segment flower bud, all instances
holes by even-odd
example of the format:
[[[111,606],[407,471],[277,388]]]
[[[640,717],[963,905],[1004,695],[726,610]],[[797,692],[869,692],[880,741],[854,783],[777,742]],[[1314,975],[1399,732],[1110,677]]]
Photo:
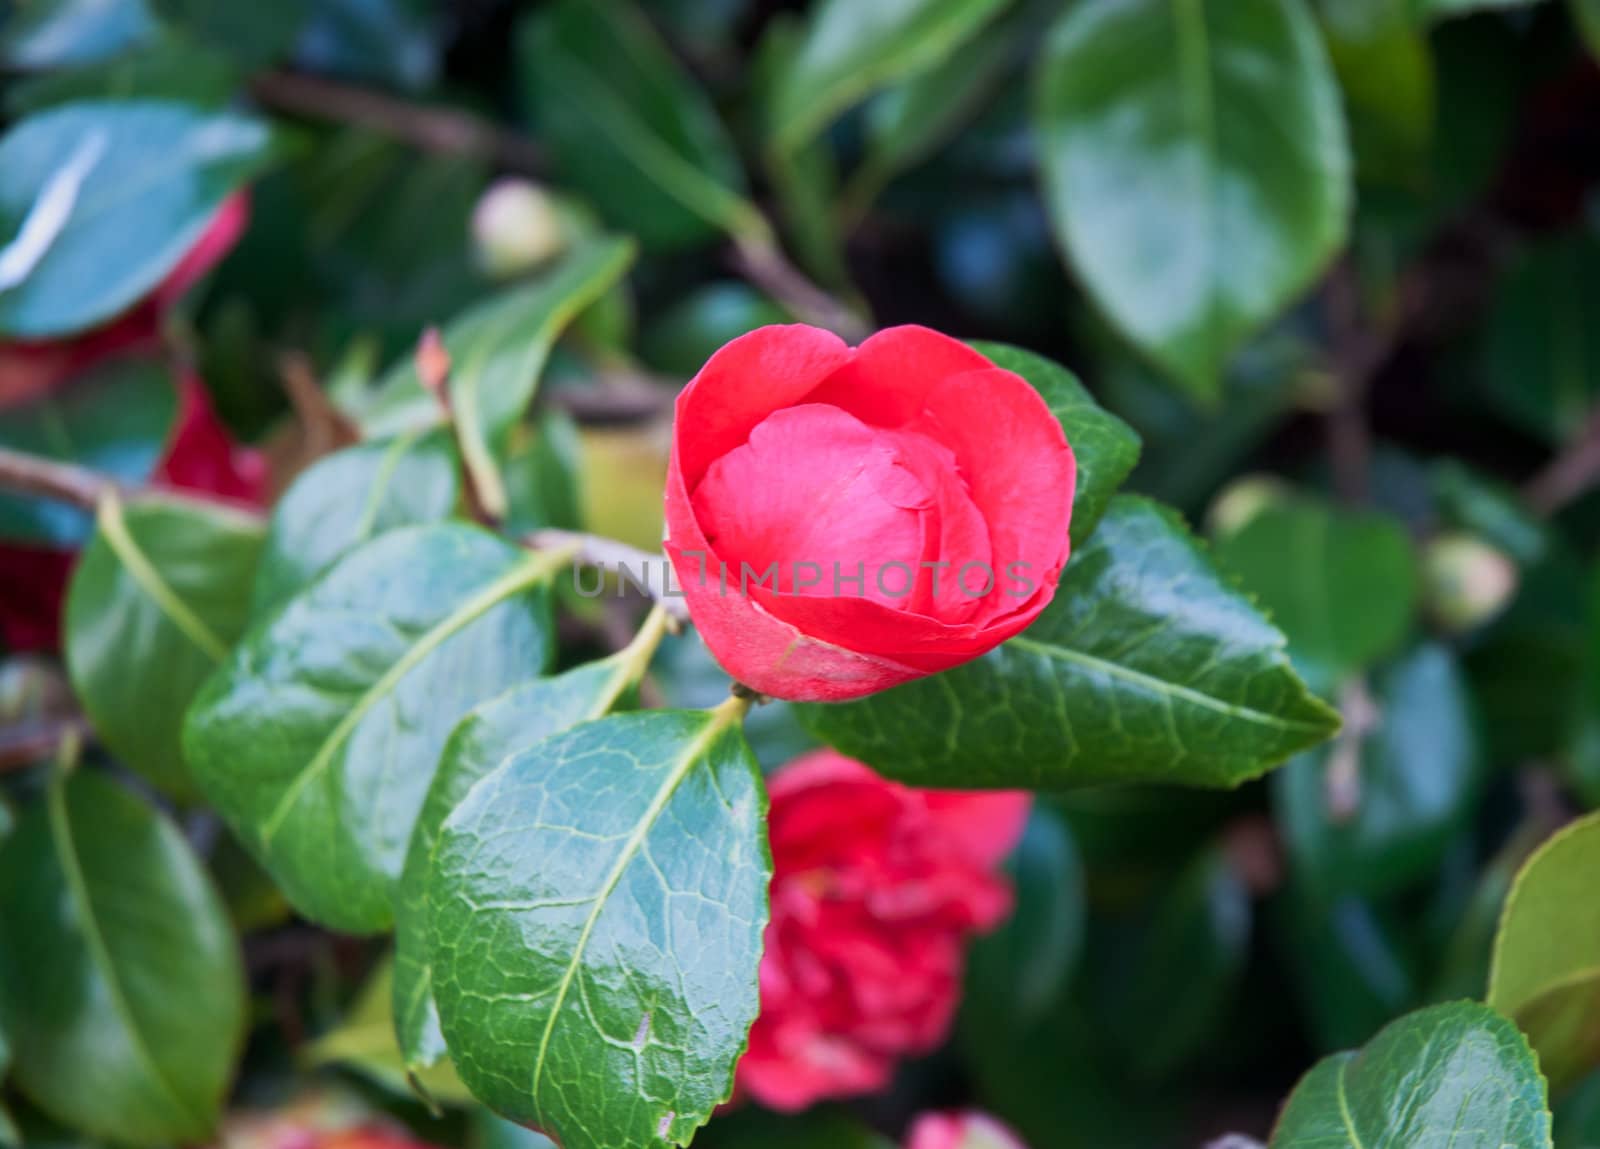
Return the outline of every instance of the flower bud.
[[[1426,546],[1423,559],[1425,599],[1429,612],[1440,625],[1450,632],[1465,631],[1484,624],[1500,613],[1514,595],[1519,581],[1518,568],[1507,555],[1474,535],[1463,532],[1449,532],[1435,537]]]
[[[566,244],[566,234],[558,209],[551,196],[540,186],[524,179],[504,178],[493,184],[480,199],[473,213],[472,233],[480,266],[492,277],[508,278],[530,270],[558,254]]]
[[[1234,534],[1241,530],[1263,510],[1287,500],[1292,495],[1292,488],[1284,480],[1269,474],[1249,474],[1236,479],[1223,489],[1213,501],[1207,515],[1209,530],[1213,537],[1219,538]]]
[[[1027,1149],[1019,1137],[1009,1129],[994,1119],[979,1113],[962,1113],[924,1116],[915,1124],[906,1149]]]

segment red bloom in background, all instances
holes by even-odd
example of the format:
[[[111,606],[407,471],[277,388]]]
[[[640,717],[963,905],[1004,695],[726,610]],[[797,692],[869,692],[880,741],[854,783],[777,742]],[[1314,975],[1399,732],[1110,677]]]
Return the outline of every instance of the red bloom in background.
[[[1020,1138],[1008,1128],[994,1119],[979,1113],[932,1114],[920,1118],[912,1130],[905,1149],[1026,1149]]]
[[[883,330],[854,349],[817,327],[764,327],[726,344],[679,395],[666,491],[667,549],[697,627],[720,664],[736,679],[762,693],[791,700],[838,701],[869,694],[974,659],[1025,628],[1049,604],[1069,549],[1068,530],[1077,466],[1060,424],[1034,387],[957,340],[914,325]]]
[[[998,866],[1021,836],[1031,800],[1023,793],[974,794],[915,790],[886,781],[861,764],[827,749],[803,756],[771,779],[770,835],[774,862],[770,922],[760,974],[762,1008],[737,1074],[740,1091],[775,1110],[795,1111],[823,1099],[872,1092],[885,1087],[899,1058],[930,1052],[945,1039],[957,1004],[966,945],[972,935],[997,925],[1011,909],[1010,886]]]
[[[165,313],[236,244],[247,224],[250,210],[246,194],[230,196],[195,246],[150,296],[113,323],[68,339],[46,343],[0,343],[0,409],[21,404],[68,383],[73,376],[118,355],[158,347]],[[185,371],[177,377],[178,407],[171,434],[150,479],[150,483],[258,505],[266,497],[267,467],[261,454],[236,444],[218,417],[199,378]],[[58,646],[60,611],[75,552],[0,540],[0,645],[11,651],[49,650]]]

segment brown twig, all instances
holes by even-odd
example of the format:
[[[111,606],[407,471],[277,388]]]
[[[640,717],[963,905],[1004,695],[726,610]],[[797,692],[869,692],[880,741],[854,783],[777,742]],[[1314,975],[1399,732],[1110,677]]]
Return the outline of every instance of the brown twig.
[[[93,510],[104,496],[118,489],[117,481],[103,474],[74,464],[64,463],[0,447],[0,489],[54,500]]]
[[[1523,495],[1530,508],[1545,519],[1553,516],[1600,483],[1600,405],[1587,418],[1582,430],[1574,440],[1523,486]]]
[[[487,160],[506,168],[537,176],[545,167],[541,152],[532,140],[470,113],[455,109],[422,105],[368,89],[305,74],[277,71],[264,73],[253,80],[250,88],[258,102],[271,109],[307,119],[355,125],[386,135],[424,151]]]
[[[852,344],[861,342],[872,331],[869,323],[857,312],[815,284],[791,263],[781,248],[768,234],[740,234],[735,238],[731,262],[740,274],[780,303],[798,319],[831,330]]]
[[[57,754],[64,742],[74,738],[81,743],[89,740],[92,733],[87,720],[79,714],[60,718],[29,721],[0,731],[0,772],[26,768],[52,758]]]
[[[532,549],[545,550],[576,545],[575,562],[617,574],[624,568],[637,574],[650,595],[667,613],[676,625],[689,622],[687,604],[681,593],[672,591],[668,573],[670,566],[665,556],[644,551],[617,540],[582,533],[556,529],[541,529],[526,536],[525,543]],[[653,575],[652,571],[661,573],[659,579]]]

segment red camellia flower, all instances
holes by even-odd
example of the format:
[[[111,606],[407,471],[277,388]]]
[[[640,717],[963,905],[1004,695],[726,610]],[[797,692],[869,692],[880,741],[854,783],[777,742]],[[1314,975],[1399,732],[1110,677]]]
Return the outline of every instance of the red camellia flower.
[[[1030,801],[1023,793],[970,794],[914,790],[886,781],[861,764],[826,749],[804,756],[780,771],[771,781],[770,837],[774,863],[770,922],[760,974],[761,1010],[737,1073],[740,1092],[774,1109],[793,1111],[825,1098],[872,1092],[886,1086],[898,1058],[929,1052],[944,1040],[957,1002],[966,944],[972,934],[996,926],[1011,907],[1010,887],[998,867],[1021,836]]]
[[[1020,1138],[1004,1125],[992,1118],[980,1113],[932,1114],[921,1118],[913,1127],[906,1149],[1026,1149]]]
[[[853,349],[827,331],[796,324],[761,328],[731,342],[715,353],[679,398],[666,493],[667,548],[697,627],[724,670],[760,693],[792,700],[836,701],[857,697],[966,662],[1024,629],[1050,601],[1069,549],[1068,528],[1076,475],[1073,453],[1044,400],[1026,381],[958,341],[921,327],[888,328]]]

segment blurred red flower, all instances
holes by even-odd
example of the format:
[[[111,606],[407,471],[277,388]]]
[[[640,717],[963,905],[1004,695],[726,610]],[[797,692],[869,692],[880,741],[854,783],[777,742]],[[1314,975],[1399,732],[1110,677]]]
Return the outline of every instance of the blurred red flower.
[[[1023,1142],[1016,1134],[996,1120],[979,1112],[925,1115],[913,1127],[905,1149],[1025,1149]]]
[[[61,341],[29,344],[0,342],[0,409],[24,403],[69,383],[72,377],[111,358],[158,347],[166,312],[239,241],[249,219],[249,198],[241,192],[227,200],[198,242],[148,298],[110,324]],[[265,498],[268,474],[261,454],[237,444],[219,419],[201,381],[189,371],[177,374],[178,406],[171,433],[150,479],[152,485],[206,494],[238,502],[260,504]],[[52,547],[0,541],[0,646],[13,652],[55,649],[58,644],[61,607],[75,552]]]
[[[762,1008],[737,1074],[740,1092],[776,1110],[798,1111],[821,1099],[873,1092],[886,1086],[899,1058],[930,1052],[945,1039],[958,999],[966,945],[973,934],[996,926],[1011,909],[1011,889],[999,866],[1021,835],[1031,800],[1023,793],[973,794],[919,791],[886,781],[859,763],[827,749],[803,756],[779,772],[771,781],[770,835],[773,853],[772,913],[760,975]]]

